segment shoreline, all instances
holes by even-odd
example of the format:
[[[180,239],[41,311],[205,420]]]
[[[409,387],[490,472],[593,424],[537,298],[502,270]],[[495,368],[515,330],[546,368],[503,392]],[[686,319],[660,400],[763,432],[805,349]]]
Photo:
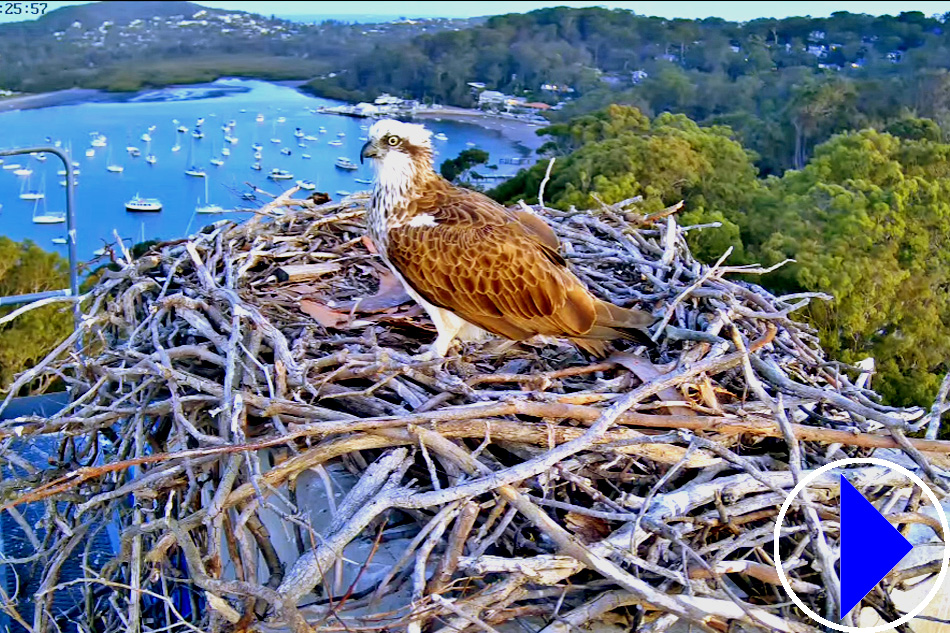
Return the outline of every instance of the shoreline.
[[[492,115],[479,110],[472,110],[450,106],[444,106],[439,109],[427,109],[414,113],[414,119],[439,119],[476,125],[484,129],[499,132],[503,138],[521,147],[531,155],[545,142],[545,138],[536,135],[535,131],[545,126],[520,119]],[[130,93],[111,93],[100,89],[82,88],[73,88],[45,93],[24,94],[0,99],[0,113],[21,110],[28,110],[65,105],[96,102],[109,95],[122,94],[137,94],[150,91],[168,89],[176,89],[208,84],[208,81],[200,84],[173,84]],[[267,82],[299,90],[305,82],[301,80],[276,80]],[[299,91],[309,96],[317,97],[308,91]]]
[[[65,105],[77,102],[90,102],[105,92],[97,89],[77,88],[68,89],[45,93],[34,93],[18,95],[6,98],[0,100],[0,112],[6,112],[20,110],[26,110]]]
[[[528,150],[529,154],[533,155],[538,148],[546,142],[545,137],[539,136],[534,132],[546,126],[514,118],[496,116],[477,110],[470,110],[445,106],[440,109],[430,109],[418,111],[413,114],[413,119],[441,119],[477,125],[483,128],[499,132],[504,138],[517,144]]]

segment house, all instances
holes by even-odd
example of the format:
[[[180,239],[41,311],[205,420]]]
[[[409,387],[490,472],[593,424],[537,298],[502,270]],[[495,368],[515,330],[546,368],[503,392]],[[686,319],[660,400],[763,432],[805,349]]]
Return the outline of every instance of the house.
[[[824,31],[819,30],[815,30],[810,32],[808,38],[809,41],[821,41],[825,39],[826,35]]]
[[[529,108],[534,110],[545,111],[551,109],[551,106],[547,104],[539,102],[527,102],[521,105],[526,108]]]
[[[824,45],[819,45],[811,44],[806,47],[806,52],[813,55],[817,57],[822,55],[827,52],[827,47]]]
[[[634,84],[638,84],[642,81],[649,77],[648,73],[642,69],[638,69],[631,72],[631,82]]]
[[[540,90],[549,92],[566,93],[573,93],[574,89],[569,86],[565,85],[551,84],[543,84],[540,86]]]
[[[358,116],[369,117],[379,114],[380,109],[377,105],[363,102],[354,105],[354,111]]]
[[[510,97],[498,91],[490,90],[483,90],[478,97],[478,106],[481,107],[503,105]]]
[[[387,93],[383,93],[374,100],[374,104],[378,106],[399,105],[403,103],[403,99],[390,95]]]
[[[895,63],[899,63],[902,58],[902,51],[894,50],[887,53],[887,58],[890,62]]]
[[[733,53],[739,53],[741,49],[739,45],[734,44],[730,44],[730,48]]]

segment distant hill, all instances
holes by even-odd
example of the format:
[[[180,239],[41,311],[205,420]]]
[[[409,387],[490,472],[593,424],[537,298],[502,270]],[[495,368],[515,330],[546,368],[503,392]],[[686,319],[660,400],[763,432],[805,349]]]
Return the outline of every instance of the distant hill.
[[[137,19],[146,20],[156,17],[191,16],[203,10],[213,13],[238,13],[238,12],[207,8],[195,3],[177,0],[162,1],[154,0],[145,0],[140,2],[92,2],[87,4],[64,6],[48,12],[36,20],[2,25],[0,31],[4,27],[16,26],[51,32],[64,30],[76,22],[86,25],[97,26],[107,21],[120,25],[126,25]]]
[[[0,24],[0,89],[24,92],[40,92],[75,87],[104,88],[121,92],[178,83],[204,82],[223,76],[244,76],[271,79],[309,79],[349,63],[349,57],[369,51],[379,40],[400,42],[418,35],[467,26],[467,21],[438,19],[368,26],[336,23],[303,24],[271,16],[209,8],[188,1],[146,2],[111,1],[61,7],[36,20]]]

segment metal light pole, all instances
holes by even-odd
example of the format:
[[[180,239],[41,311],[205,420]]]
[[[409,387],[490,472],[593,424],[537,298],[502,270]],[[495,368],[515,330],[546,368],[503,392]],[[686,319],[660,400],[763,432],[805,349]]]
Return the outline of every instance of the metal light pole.
[[[69,274],[70,288],[64,289],[4,297],[0,295],[0,306],[22,304],[53,297],[70,296],[75,298],[79,296],[76,227],[74,192],[74,169],[71,162],[71,157],[61,148],[46,146],[0,150],[0,157],[38,153],[49,153],[58,157],[64,163],[66,174],[66,216],[68,236],[67,242],[68,248]],[[74,305],[74,320],[78,329],[81,314],[78,300]]]

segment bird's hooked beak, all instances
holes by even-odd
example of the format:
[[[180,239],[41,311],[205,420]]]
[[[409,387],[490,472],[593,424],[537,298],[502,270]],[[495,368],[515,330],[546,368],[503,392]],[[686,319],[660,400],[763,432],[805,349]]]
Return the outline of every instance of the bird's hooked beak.
[[[360,154],[360,161],[362,165],[364,163],[364,159],[369,158],[374,158],[379,156],[378,152],[375,146],[372,141],[367,141],[362,147]]]

